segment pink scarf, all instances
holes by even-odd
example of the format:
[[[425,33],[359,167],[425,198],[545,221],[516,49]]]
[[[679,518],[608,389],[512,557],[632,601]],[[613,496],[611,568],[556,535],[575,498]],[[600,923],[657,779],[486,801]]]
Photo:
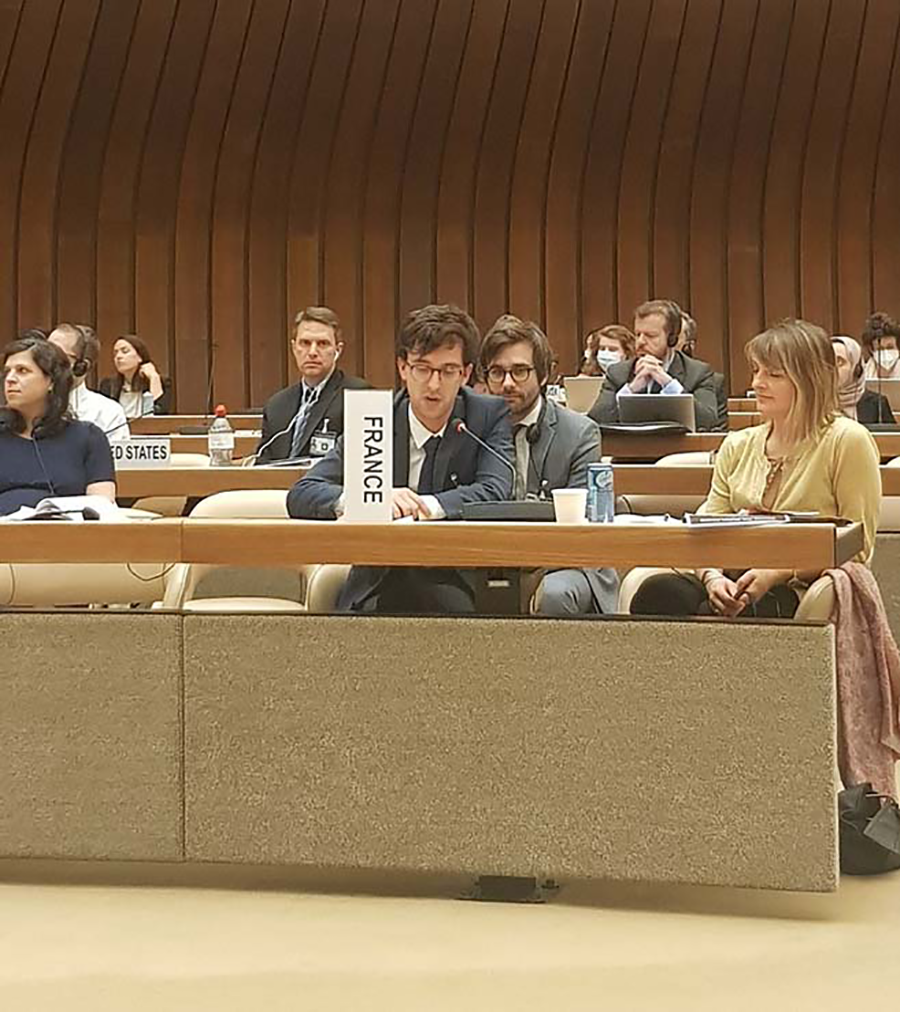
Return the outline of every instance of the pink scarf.
[[[864,564],[851,562],[836,570],[827,570],[835,585],[836,603],[833,618],[835,624],[838,703],[838,760],[844,786],[869,781],[880,792],[896,799],[895,763],[900,756],[900,653],[890,629],[878,585],[870,570]]]

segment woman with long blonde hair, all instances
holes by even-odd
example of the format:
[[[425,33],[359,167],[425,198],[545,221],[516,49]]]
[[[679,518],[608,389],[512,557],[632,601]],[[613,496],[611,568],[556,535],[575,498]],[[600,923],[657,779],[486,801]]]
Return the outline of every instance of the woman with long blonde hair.
[[[840,412],[836,362],[830,338],[820,327],[802,320],[785,320],[754,337],[745,348],[762,424],[728,434],[716,458],[711,490],[700,511],[715,514],[750,512],[814,512],[863,523],[865,545],[858,561],[869,563],[873,554],[881,493],[878,449],[869,431]],[[801,590],[820,574],[776,569],[755,569],[740,573],[706,569],[696,574],[675,574],[648,578],[632,600],[632,613],[747,615],[789,617],[796,610]]]

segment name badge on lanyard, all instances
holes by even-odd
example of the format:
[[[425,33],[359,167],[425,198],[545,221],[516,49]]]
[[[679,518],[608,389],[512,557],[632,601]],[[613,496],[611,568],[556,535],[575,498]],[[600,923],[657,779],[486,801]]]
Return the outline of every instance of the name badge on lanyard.
[[[337,434],[328,430],[329,420],[326,418],[323,422],[322,428],[314,432],[310,440],[310,455],[314,457],[322,457],[328,454],[333,448],[336,442]]]

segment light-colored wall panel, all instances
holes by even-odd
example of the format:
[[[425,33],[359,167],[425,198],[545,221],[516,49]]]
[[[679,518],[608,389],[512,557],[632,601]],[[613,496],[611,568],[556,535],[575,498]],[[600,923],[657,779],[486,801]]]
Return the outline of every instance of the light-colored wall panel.
[[[896,121],[898,21],[894,0],[455,0],[247,0],[138,3],[134,0],[6,0],[0,12],[0,316],[8,332],[73,316],[98,325],[105,350],[101,373],[111,372],[109,352],[118,333],[139,332],[174,382],[177,407],[192,412],[222,398],[231,410],[259,404],[289,378],[288,322],[305,303],[331,303],[346,323],[345,367],[386,385],[393,379],[393,335],[405,311],[428,300],[454,300],[472,311],[483,329],[503,310],[533,316],[547,328],[566,372],[576,367],[584,331],[617,320],[629,323],[635,302],[651,296],[673,297],[698,317],[701,354],[728,374],[733,391],[746,389],[742,344],[772,318],[802,312],[840,333],[858,334],[870,309],[897,313],[895,218],[900,199]]]

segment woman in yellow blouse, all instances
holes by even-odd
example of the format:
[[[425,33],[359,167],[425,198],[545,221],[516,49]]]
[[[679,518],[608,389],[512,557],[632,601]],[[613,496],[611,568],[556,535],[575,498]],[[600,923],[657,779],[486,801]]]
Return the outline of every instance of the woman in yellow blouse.
[[[754,337],[745,348],[753,375],[752,383],[763,424],[728,434],[717,454],[711,492],[699,511],[709,513],[814,511],[863,523],[865,547],[858,560],[868,563],[873,555],[881,494],[878,449],[870,433],[862,425],[842,415],[838,405],[836,364],[830,339],[821,328],[803,321],[785,321]],[[632,600],[633,614],[715,614],[733,617],[743,614],[771,617],[790,617],[800,601],[793,587],[810,583],[819,573],[796,573],[792,570],[756,569],[734,574],[708,568],[696,574],[673,574],[648,578]]]

